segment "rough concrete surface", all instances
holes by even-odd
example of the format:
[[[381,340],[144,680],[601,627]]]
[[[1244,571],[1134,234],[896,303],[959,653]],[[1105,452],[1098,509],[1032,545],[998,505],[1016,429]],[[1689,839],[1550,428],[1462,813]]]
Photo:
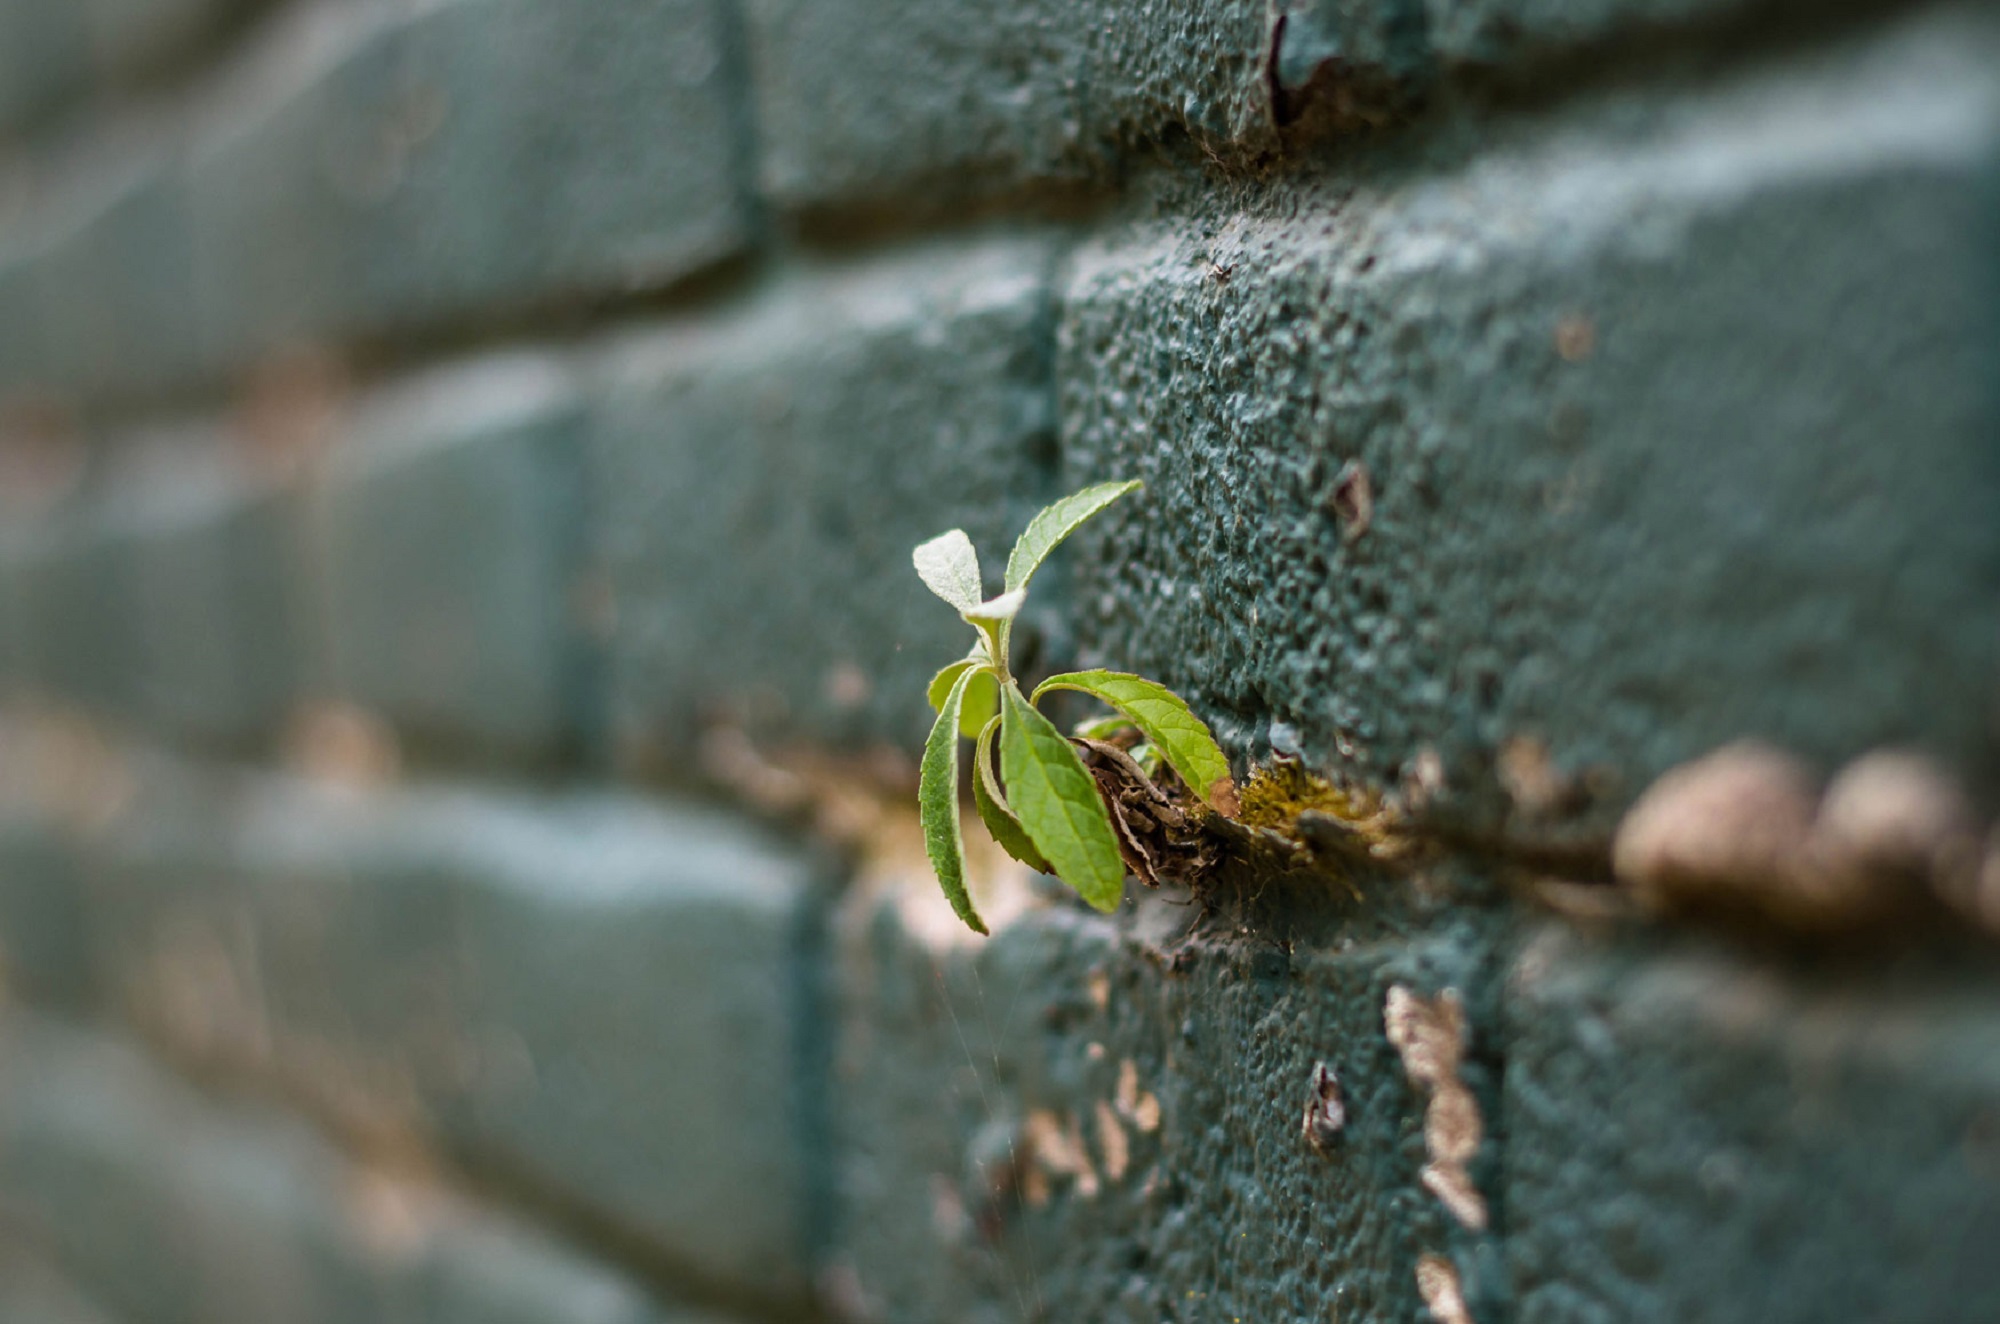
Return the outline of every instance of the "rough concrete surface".
[[[1345,185],[1288,185],[1161,218],[1088,245],[1074,265],[1065,304],[1060,367],[1066,480],[1143,477],[1150,489],[1084,533],[1083,659],[1139,670],[1181,688],[1238,752],[1297,749],[1321,765],[1392,781],[1425,746],[1440,754],[1447,786],[1482,792],[1509,741],[1542,752],[1598,828],[1657,771],[1731,737],[1761,735],[1825,762],[1892,740],[1931,748],[1964,774],[1991,780],[1995,745],[1984,724],[2000,649],[1990,605],[2000,584],[1993,434],[1990,214],[1999,96],[1991,25],[1945,21],[1730,84],[1694,100],[1636,94],[1554,117],[1457,166],[1449,139],[1380,158]],[[1370,476],[1374,508],[1364,530],[1342,508],[1342,484],[1357,465]]]
[[[1507,975],[1504,1111],[1508,1130],[1504,1187],[1517,1318],[1554,1321],[1775,1321],[1878,1318],[1942,1321],[1990,1319],[1998,1284],[1991,1248],[2000,1232],[2000,1023],[1990,971],[1933,955],[1842,964],[1702,941],[1592,938],[1552,923],[1528,930]]]
[[[1066,905],[1031,911],[984,943],[963,942],[911,912],[943,908],[928,877],[911,877],[911,901],[850,900],[838,948],[839,1038],[834,1074],[841,1159],[834,1287],[876,1320],[1320,1321],[1329,1318],[1416,1318],[1421,1307],[1413,1266],[1426,1251],[1450,1258],[1477,1302],[1504,1296],[1499,1260],[1484,1232],[1461,1225],[1423,1185],[1425,1097],[1386,1036],[1383,1012],[1394,986],[1426,997],[1455,989],[1469,1012],[1471,1050],[1461,1074],[1490,1116],[1499,1043],[1493,1020],[1492,927],[1466,884],[1434,879],[1431,901],[1411,906],[1408,882],[1383,882],[1327,931],[1244,929],[1202,915],[1200,904],[1151,898],[1111,922]],[[1336,1076],[1346,1124],[1323,1149],[1306,1137],[1304,1122],[1322,1063]],[[1492,1146],[1472,1166],[1478,1180],[1491,1181]]]

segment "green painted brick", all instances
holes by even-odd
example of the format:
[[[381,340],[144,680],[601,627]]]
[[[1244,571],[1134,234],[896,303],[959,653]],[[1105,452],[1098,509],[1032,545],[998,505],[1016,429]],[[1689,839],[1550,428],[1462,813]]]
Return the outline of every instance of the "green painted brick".
[[[15,1324],[112,1324],[112,1319],[56,1270],[30,1251],[8,1249],[0,1251],[0,1315]]]
[[[0,810],[0,975],[9,996],[72,1009],[90,1004],[96,979],[89,953],[75,842],[51,816],[11,800]]]
[[[16,548],[17,598],[29,689],[44,696],[106,715],[130,715],[139,672],[140,644],[129,608],[129,573],[133,565],[129,532],[106,505],[83,493],[45,514],[23,530]]]
[[[120,458],[64,503],[15,530],[6,559],[13,672],[20,688],[201,743],[242,747],[275,732],[297,694],[303,624],[295,512],[282,492],[236,468],[227,437],[211,426],[156,427],[119,436]]]
[[[1829,762],[1885,741],[1926,745],[1975,780],[1996,773],[1985,717],[2000,649],[1989,607],[2000,581],[1993,437],[1990,186],[1996,169],[1994,47],[1987,25],[1921,20],[1878,42],[1780,64],[1694,98],[1631,93],[1510,125],[1469,165],[1416,141],[1345,186],[1275,190],[1238,211],[1164,216],[1090,245],[1073,264],[1059,350],[1067,485],[1116,476],[1150,484],[1081,535],[1081,659],[1154,674],[1189,697],[1237,750],[1260,757],[1272,745],[1387,781],[1429,745],[1460,792],[1492,787],[1494,753],[1516,737],[1547,744],[1559,772],[1595,785],[1597,827],[1662,768],[1736,736],[1762,735]],[[1374,502],[1365,532],[1342,513],[1343,475],[1365,466]]]
[[[128,576],[138,649],[134,702],[147,723],[164,734],[199,745],[243,749],[269,742],[281,728],[301,692],[306,624],[302,587],[307,567],[299,538],[299,501],[291,489],[239,465],[228,436],[201,424],[129,440],[153,450],[149,462],[132,466],[121,485],[131,489],[124,515],[134,553]]]
[[[524,0],[456,0],[416,11],[379,3],[328,12],[287,40],[272,39],[265,73],[191,150],[187,181],[209,353],[220,366],[299,341],[377,334],[673,282],[737,253],[748,239],[728,85],[732,72],[723,19],[709,1],[540,4]]]
[[[13,391],[47,376],[43,321],[39,304],[37,271],[33,261],[37,249],[17,240],[0,247],[0,390]]]
[[[1449,71],[1507,69],[1616,40],[1639,42],[1728,18],[1757,18],[1783,5],[1764,0],[1296,0],[1266,5],[1229,0],[1153,0],[1142,4],[989,6],[916,0],[748,0],[747,15],[765,187],[781,208],[809,215],[855,213],[893,218],[970,206],[999,197],[1031,201],[1055,191],[1114,187],[1134,165],[1165,155],[1230,162],[1263,161],[1323,133],[1390,121],[1410,111]]]
[[[573,385],[559,360],[531,353],[512,353],[454,364],[396,383],[362,400],[344,425],[312,494],[312,553],[319,575],[325,637],[314,644],[325,671],[315,682],[395,723],[420,747],[500,760],[546,760],[571,749],[579,736],[582,641],[574,615],[575,548],[580,538],[576,460],[579,408]]]
[[[440,835],[479,847],[460,894],[460,945],[475,992],[463,1029],[481,1051],[471,1082],[447,1121],[454,1134],[639,1230],[691,1273],[739,1292],[781,1300],[803,1296],[818,1230],[813,1121],[820,1082],[811,1067],[814,894],[805,864],[718,816],[674,807],[655,809],[613,797],[573,800],[532,817],[510,804],[450,804],[438,813]]]
[[[88,34],[93,67],[100,87],[114,87],[160,76],[177,63],[202,53],[199,48],[226,36],[229,26],[267,4],[269,0],[84,0],[64,6],[78,14]],[[38,5],[43,0],[12,0],[15,7]]]
[[[1729,947],[1720,941],[1646,934],[1594,937],[1546,924],[1529,930],[1512,965],[1506,998],[1506,1201],[1517,1318],[1555,1321],[1646,1320],[1989,1319],[2000,1304],[2000,1275],[1989,1249],[2000,1230],[2000,1148],[1993,1131],[2000,1086],[2000,991],[1982,960],[1870,961],[1866,970]]]
[[[746,309],[675,323],[621,340],[602,353],[594,379],[589,458],[597,560],[612,599],[610,702],[614,742],[630,761],[658,761],[683,772],[704,721],[732,717],[757,729],[855,744],[889,738],[915,747],[928,723],[923,689],[932,672],[970,646],[965,625],[921,586],[908,557],[916,543],[961,523],[983,550],[994,591],[1011,540],[1050,491],[1047,249],[1027,242],[927,247],[892,259],[779,281]]]
[[[89,70],[88,38],[81,5],[40,3],[35,0],[15,0],[0,7],[0,131],[15,128],[41,114],[87,82]]]
[[[27,633],[26,570],[31,561],[23,546],[25,539],[14,527],[0,534],[0,694],[12,699],[26,690],[31,680],[31,655]]]
[[[69,1276],[117,1314],[172,1324],[257,1318],[300,1311],[310,1297],[310,1272],[292,1208],[303,1173],[273,1172],[255,1134],[217,1135],[190,1099],[126,1047],[16,1015],[7,1026],[8,1087],[0,1098],[0,1168],[6,1172],[11,1215],[30,1228]]]
[[[452,1229],[424,1275],[414,1317],[449,1324],[543,1324],[551,1320],[576,1321],[580,1324],[729,1324],[728,1319],[707,1310],[662,1303],[631,1278],[547,1238],[543,1232],[515,1219],[468,1219]]]
[[[37,248],[29,269],[41,352],[17,377],[10,363],[0,369],[12,383],[24,381],[65,397],[99,403],[168,394],[195,376],[201,366],[196,277],[188,208],[175,140],[156,125],[112,140],[52,182],[50,214],[39,218]]]
[[[0,6],[0,136],[22,133],[106,93],[155,78],[260,0],[8,0]]]
[[[1457,989],[1472,1026],[1462,1075],[1488,1119],[1473,1179],[1491,1188],[1498,1028],[1491,969],[1495,926],[1474,885],[1433,880],[1443,904],[1410,910],[1383,896],[1331,926],[1310,920],[1317,902],[1288,909],[1290,932],[1207,922],[1187,899],[1145,898],[1113,922],[1068,906],[1032,909],[981,944],[958,940],[928,877],[910,878],[911,901],[857,895],[845,906],[836,943],[838,1227],[829,1281],[878,1321],[1068,1319],[1128,1322],[1422,1318],[1414,1265],[1425,1252],[1452,1258],[1473,1301],[1486,1303],[1504,1288],[1490,1236],[1463,1228],[1422,1188],[1424,1095],[1411,1084],[1383,1030],[1388,990],[1400,985],[1424,996]],[[1323,1153],[1307,1142],[1302,1123],[1322,1062],[1338,1080],[1347,1119]]]
[[[787,209],[941,208],[985,195],[1026,192],[1036,186],[1105,183],[1116,176],[1122,147],[1153,142],[1255,139],[1268,130],[1263,70],[1270,37],[1265,7],[1236,0],[1161,0],[1141,5],[987,5],[916,0],[751,0],[746,9],[761,142],[763,186]]]
[[[1275,7],[1269,59],[1265,67],[1271,118],[1278,124],[1351,128],[1363,123],[1381,124],[1412,108],[1435,77],[1434,58],[1420,0],[1291,0]]]
[[[0,1091],[0,1172],[6,1173],[9,1222],[48,1249],[66,1277],[124,1319],[211,1324],[284,1319],[399,1319],[452,1322],[566,1319],[593,1324],[712,1324],[712,1316],[653,1300],[632,1280],[520,1223],[437,1187],[359,1166],[295,1121],[259,1107],[198,1093],[120,1041],[50,1021],[15,1015],[5,1033],[6,1087]]]
[[[175,765],[161,768],[88,858],[91,932],[115,1002],[157,1034],[197,1057],[284,1078],[328,1104],[418,1136],[474,1167],[622,1231],[649,1256],[717,1292],[789,1309],[803,1299],[821,1223],[813,1129],[818,1079],[801,1066],[816,1023],[811,999],[816,868],[720,814],[617,795],[536,796],[429,786],[369,795],[271,780],[244,781]]]
[[[1811,13],[1811,8],[1788,4],[1786,0],[1420,0],[1436,55],[1445,65],[1489,69],[1528,65],[1538,57],[1558,56],[1616,41],[1637,47],[1677,30],[1713,28],[1728,22],[1748,24],[1791,13]]]

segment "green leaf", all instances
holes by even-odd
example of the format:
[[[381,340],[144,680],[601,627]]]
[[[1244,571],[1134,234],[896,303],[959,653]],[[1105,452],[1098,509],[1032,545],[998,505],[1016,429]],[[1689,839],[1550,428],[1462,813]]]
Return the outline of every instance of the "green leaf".
[[[959,917],[978,934],[989,932],[973,906],[966,884],[962,834],[959,815],[957,744],[962,701],[975,672],[969,669],[960,672],[947,695],[925,745],[920,768],[919,805],[926,850],[942,889]]]
[[[1005,574],[1004,587],[1009,590],[1022,589],[1049,554],[1084,522],[1117,499],[1143,486],[1137,479],[1123,482],[1102,483],[1085,488],[1046,507],[1033,518],[1012,549]]]
[[[1086,720],[1077,724],[1071,732],[1077,738],[1106,741],[1124,731],[1132,729],[1134,725],[1130,719],[1119,713]]]
[[[1014,859],[1041,873],[1054,873],[1047,859],[1038,851],[1008,804],[998,784],[993,770],[992,749],[993,738],[1000,725],[1000,719],[996,714],[978,734],[975,755],[976,774],[973,785],[975,804],[990,836]]]
[[[1206,726],[1180,697],[1164,687],[1135,675],[1099,669],[1051,676],[1034,690],[1034,701],[1054,690],[1073,690],[1089,694],[1119,710],[1136,725],[1163,758],[1198,795],[1224,813],[1234,816],[1235,790],[1228,763]]]
[[[975,650],[974,656],[949,664],[935,675],[929,685],[927,696],[933,711],[940,711],[957,680],[968,669],[975,669],[976,673],[965,693],[962,704],[960,733],[967,738],[976,738],[987,723],[997,713],[998,699],[997,682],[986,658],[986,650],[982,647]]]
[[[976,610],[982,605],[983,593],[977,555],[968,536],[962,529],[953,529],[916,547],[911,557],[920,577],[930,590],[962,613]]]
[[[976,665],[976,659],[970,657],[949,664],[936,673],[928,687],[927,698],[934,712],[941,712],[953,688],[964,671]]]
[[[1096,909],[1114,911],[1122,898],[1125,870],[1110,820],[1092,777],[1065,736],[1022,696],[1017,686],[1009,684],[1002,687],[1001,765],[1012,808],[1035,847],[1053,865],[1053,871]]]
[[[960,733],[967,738],[976,738],[987,723],[996,718],[998,707],[998,682],[991,668],[982,665],[974,674],[965,694],[961,712]]]

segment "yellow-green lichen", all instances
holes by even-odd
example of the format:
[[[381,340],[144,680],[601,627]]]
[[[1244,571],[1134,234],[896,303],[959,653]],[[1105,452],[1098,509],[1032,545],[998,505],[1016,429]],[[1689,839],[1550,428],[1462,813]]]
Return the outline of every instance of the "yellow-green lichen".
[[[1301,763],[1281,761],[1255,771],[1240,792],[1241,812],[1238,820],[1248,827],[1272,830],[1297,839],[1299,818],[1306,813],[1324,814],[1357,831],[1386,834],[1393,821],[1380,794],[1369,790],[1340,787],[1307,771]]]

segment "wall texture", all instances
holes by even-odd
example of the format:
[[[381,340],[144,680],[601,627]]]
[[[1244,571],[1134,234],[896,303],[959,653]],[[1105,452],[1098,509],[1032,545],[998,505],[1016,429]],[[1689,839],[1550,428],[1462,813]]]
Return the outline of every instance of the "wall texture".
[[[654,1321],[660,1324],[1992,1320],[2000,1311],[2000,848],[1978,838],[2000,804],[2000,10],[1987,3],[1557,0],[0,0],[0,1321]],[[1112,476],[1147,481],[1052,562],[1020,634],[1034,669],[1110,664],[1175,685],[1250,776],[1325,777],[1397,814],[1393,841],[1306,819],[1258,858],[1098,915],[972,843],[990,940],[963,932],[937,897],[913,823],[924,682],[964,641],[908,568],[914,543],[963,524],[993,561],[1041,502]],[[1611,854],[1619,822],[1661,774],[1745,738],[1789,750],[1812,779],[1886,748],[1925,762],[1825,808],[1803,855],[1785,855],[1791,800],[1759,783],[1682,816],[1680,873]],[[1855,923],[1788,928],[1783,891],[1861,876],[1884,902]],[[1732,915],[1677,904],[1702,886],[1736,901]]]

